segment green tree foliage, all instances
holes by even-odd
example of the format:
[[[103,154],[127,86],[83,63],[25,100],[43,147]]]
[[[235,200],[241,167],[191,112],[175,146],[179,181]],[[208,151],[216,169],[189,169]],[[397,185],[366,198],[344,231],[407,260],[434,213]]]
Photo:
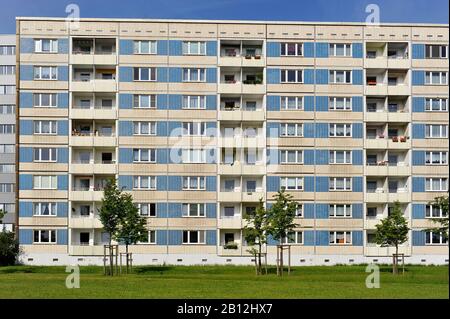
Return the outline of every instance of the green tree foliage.
[[[439,196],[441,197],[436,197],[433,201],[428,204],[430,205],[439,207],[442,211],[442,216],[446,216],[444,217],[438,218],[434,218],[431,220],[439,226],[435,227],[432,228],[426,230],[428,231],[437,232],[441,233],[444,238],[448,239],[449,231],[449,197],[447,196]]]
[[[19,256],[21,252],[18,241],[12,232],[0,231],[0,266],[10,266],[16,264]]]

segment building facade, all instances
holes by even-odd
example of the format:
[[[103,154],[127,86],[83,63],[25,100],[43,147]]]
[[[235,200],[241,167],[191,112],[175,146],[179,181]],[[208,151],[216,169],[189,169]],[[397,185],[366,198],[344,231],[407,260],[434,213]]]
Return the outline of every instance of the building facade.
[[[16,35],[0,35],[0,209],[6,215],[0,221],[0,232],[5,231],[15,231],[15,226],[17,217],[15,208],[16,198],[16,137],[15,133],[16,127],[16,53],[15,51]]]
[[[391,261],[392,248],[378,247],[374,241],[375,226],[399,202],[411,228],[408,242],[400,247],[407,263],[448,263],[448,244],[442,236],[424,231],[442,212],[428,204],[434,197],[448,194],[448,26],[391,24],[372,26],[355,23],[327,23],[86,19],[72,27],[60,18],[17,18],[19,134],[18,181],[19,240],[24,250],[23,262],[33,264],[102,263],[103,244],[109,240],[98,218],[98,210],[106,181],[112,177],[117,178],[119,187],[131,193],[149,227],[147,241],[131,247],[135,263],[158,264],[252,263],[243,235],[244,216],[255,208],[261,197],[270,206],[277,191],[283,187],[299,202],[296,221],[298,227],[284,242],[291,244],[293,265],[375,262]],[[269,262],[275,263],[276,240],[271,239],[265,247]]]

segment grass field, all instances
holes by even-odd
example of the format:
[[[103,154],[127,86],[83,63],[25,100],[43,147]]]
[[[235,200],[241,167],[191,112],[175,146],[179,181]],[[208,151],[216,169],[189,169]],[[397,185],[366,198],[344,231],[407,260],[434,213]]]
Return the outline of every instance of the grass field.
[[[389,266],[381,266],[381,289],[368,289],[365,285],[366,275],[365,266],[299,267],[294,267],[290,276],[278,277],[271,268],[268,275],[256,277],[252,267],[242,266],[172,266],[159,267],[155,266],[135,267],[133,274],[111,277],[104,276],[102,267],[80,267],[80,289],[66,289],[65,284],[66,276],[65,267],[47,267],[16,266],[0,268],[0,298],[315,298],[449,298],[448,266],[407,266],[405,275],[393,276]]]

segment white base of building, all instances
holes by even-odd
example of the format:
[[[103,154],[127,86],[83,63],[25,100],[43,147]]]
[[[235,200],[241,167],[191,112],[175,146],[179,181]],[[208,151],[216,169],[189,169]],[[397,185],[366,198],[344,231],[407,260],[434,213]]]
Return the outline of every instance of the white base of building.
[[[133,254],[133,265],[237,265],[254,265],[253,258],[235,256],[225,257],[211,254],[209,255],[190,254],[178,255],[173,254],[169,255],[165,254]],[[355,255],[291,255],[291,266],[312,266],[316,265],[329,266],[341,264],[345,265],[377,263],[378,264],[392,264],[392,257],[385,256],[381,257]],[[21,255],[20,262],[26,265],[58,266],[65,265],[78,265],[82,266],[91,265],[103,265],[103,256],[71,256],[67,254],[52,254],[35,253]],[[405,257],[405,264],[436,265],[441,265],[448,264],[449,260],[449,255],[414,255]],[[270,265],[276,265],[276,256],[268,255],[267,262]],[[285,266],[288,262],[287,254],[285,254]]]

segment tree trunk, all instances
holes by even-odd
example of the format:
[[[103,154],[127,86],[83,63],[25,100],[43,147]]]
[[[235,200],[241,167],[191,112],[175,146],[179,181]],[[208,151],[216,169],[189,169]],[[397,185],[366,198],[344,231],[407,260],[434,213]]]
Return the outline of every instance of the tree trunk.
[[[112,236],[110,232],[109,237],[109,245],[110,261],[110,276],[113,276],[113,271],[114,267],[113,262],[114,264],[113,258],[112,241]]]
[[[283,246],[281,246],[280,253],[280,274],[282,277],[283,273],[283,267],[284,269],[283,260]]]
[[[126,272],[128,275],[129,271],[129,265],[128,250],[128,243],[126,243]]]
[[[395,245],[395,253],[393,265],[393,274],[397,275],[398,273],[398,245]]]
[[[258,260],[258,274],[262,275],[262,270],[261,259],[262,247],[261,243],[259,243],[259,247]]]

